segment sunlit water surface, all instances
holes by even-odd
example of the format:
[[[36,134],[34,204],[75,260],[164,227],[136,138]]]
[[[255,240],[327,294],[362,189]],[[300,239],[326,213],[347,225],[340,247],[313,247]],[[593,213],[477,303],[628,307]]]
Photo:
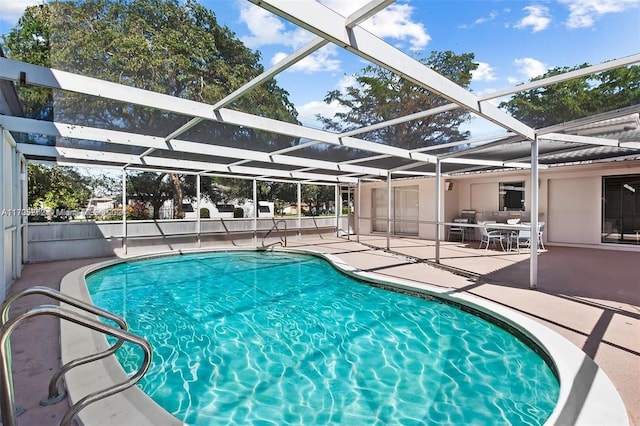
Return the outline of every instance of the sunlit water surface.
[[[153,346],[153,364],[139,386],[170,413],[190,425],[262,424],[431,425],[538,425],[544,423],[555,406],[560,385],[549,367],[531,348],[500,327],[438,300],[428,300],[369,286],[343,275],[322,259],[304,255],[263,252],[214,252],[123,263],[90,274],[86,279],[95,304],[125,317],[132,331],[146,337]],[[136,348],[125,346],[117,356],[128,372],[136,369],[142,355]]]

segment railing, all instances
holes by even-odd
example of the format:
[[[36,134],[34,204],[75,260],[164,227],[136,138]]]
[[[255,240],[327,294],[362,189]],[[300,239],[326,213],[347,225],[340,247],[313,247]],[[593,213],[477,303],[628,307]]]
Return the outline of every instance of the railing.
[[[279,222],[280,223],[284,223],[284,240],[281,236],[280,238],[280,242],[279,243],[283,245],[285,248],[287,245],[287,221],[282,219],[277,221],[274,220],[274,224],[267,233],[263,236],[262,241],[262,247],[265,247],[265,241],[268,236],[275,230],[280,231],[278,227]],[[268,245],[269,246],[276,244],[278,244],[278,242]]]
[[[26,319],[41,315],[52,315],[116,338],[117,342],[105,351],[74,360],[64,365],[55,373],[50,382],[48,398],[42,399],[41,404],[46,405],[58,402],[64,398],[65,394],[57,390],[57,383],[64,374],[75,367],[104,358],[115,353],[125,341],[140,346],[144,352],[144,356],[142,364],[138,371],[122,382],[85,396],[70,407],[60,424],[65,426],[70,424],[79,411],[92,403],[130,388],[142,378],[148,369],[151,361],[151,347],[148,341],[127,331],[127,325],[124,319],[91,305],[63,294],[50,288],[44,287],[32,287],[10,297],[2,304],[1,311],[2,326],[0,334],[0,406],[3,426],[16,426],[16,412],[11,371],[11,359],[10,336],[19,323]],[[70,305],[87,312],[116,322],[120,328],[114,327],[66,308],[54,305],[43,305],[34,307],[10,320],[9,312],[13,303],[17,300],[29,294],[40,294]]]

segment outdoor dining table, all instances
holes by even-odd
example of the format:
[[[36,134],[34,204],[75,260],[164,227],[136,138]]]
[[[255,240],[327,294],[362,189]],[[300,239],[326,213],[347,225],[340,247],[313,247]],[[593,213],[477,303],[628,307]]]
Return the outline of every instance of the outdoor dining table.
[[[520,230],[531,230],[531,223],[519,223],[515,224],[503,223],[497,223],[493,222],[491,223],[486,223],[482,225],[488,232],[497,230],[501,232],[507,243],[506,247],[503,246],[504,251],[508,252],[512,250],[512,237],[518,234]],[[531,235],[535,234],[533,231]]]

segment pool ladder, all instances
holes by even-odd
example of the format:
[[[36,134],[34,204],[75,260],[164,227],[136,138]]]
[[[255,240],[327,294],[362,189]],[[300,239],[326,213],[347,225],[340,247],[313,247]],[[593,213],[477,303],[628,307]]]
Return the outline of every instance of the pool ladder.
[[[51,315],[116,338],[118,340],[110,347],[104,351],[73,360],[62,366],[53,376],[49,383],[48,396],[39,403],[43,406],[59,402],[66,396],[65,391],[58,388],[59,379],[70,370],[78,366],[102,359],[114,354],[127,341],[142,348],[144,355],[143,361],[138,371],[128,377],[125,381],[87,395],[71,405],[60,423],[61,426],[69,425],[78,412],[90,404],[125,390],[133,386],[144,376],[151,362],[152,350],[148,341],[128,331],[128,325],[124,319],[111,313],[47,287],[35,286],[24,290],[11,296],[1,305],[0,354],[1,358],[0,373],[0,405],[2,426],[16,426],[16,409],[13,388],[10,336],[21,321],[40,315]],[[76,310],[56,305],[45,305],[35,306],[10,319],[9,312],[14,302],[22,297],[35,294],[43,295],[76,308]],[[80,314],[78,310],[115,322],[119,327],[114,327],[89,316]]]
[[[288,246],[287,245],[287,224],[286,220],[283,219],[276,221],[275,220],[273,225],[267,233],[263,236],[262,241],[262,247],[268,247],[272,246],[276,244],[280,244],[284,247]],[[271,244],[265,245],[265,241],[268,236],[275,230],[280,231],[278,227],[280,223],[284,223],[284,232],[283,236],[280,236],[280,241]]]

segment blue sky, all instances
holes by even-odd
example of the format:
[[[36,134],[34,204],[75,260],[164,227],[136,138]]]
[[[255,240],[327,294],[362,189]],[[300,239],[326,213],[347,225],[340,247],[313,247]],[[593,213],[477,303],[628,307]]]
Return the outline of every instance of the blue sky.
[[[399,0],[362,25],[366,28],[408,54],[428,56],[431,51],[451,50],[456,53],[474,53],[479,66],[471,86],[473,91],[480,94],[525,82],[553,67],[577,65],[583,63],[595,64],[640,52],[640,0],[555,0],[551,1],[463,0]],[[334,46],[328,46],[279,76],[278,84],[287,90],[300,115],[299,119],[306,125],[316,126],[314,114],[332,115],[336,107],[324,104],[322,100],[328,91],[342,88],[351,83],[353,75],[366,65],[362,60]],[[205,0],[203,4],[214,10],[220,23],[227,26],[251,48],[261,51],[263,63],[267,69],[277,60],[292,52],[312,38],[311,34],[243,0]],[[0,30],[4,34],[14,25],[25,6],[35,2],[28,0],[2,0]],[[356,10],[367,0],[321,0],[326,5],[345,16]],[[469,126],[475,137],[490,132],[490,128],[480,122]]]

